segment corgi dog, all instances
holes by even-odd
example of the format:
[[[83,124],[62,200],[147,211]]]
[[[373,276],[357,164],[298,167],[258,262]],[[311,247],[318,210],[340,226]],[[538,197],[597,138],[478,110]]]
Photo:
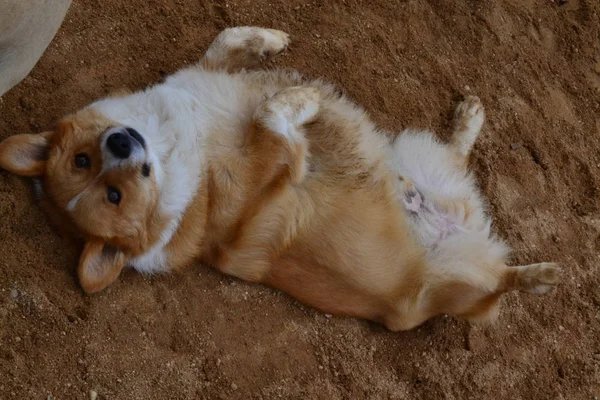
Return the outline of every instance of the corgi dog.
[[[251,71],[263,58],[281,52],[290,42],[286,32],[254,27],[240,27],[222,30],[197,65],[182,70],[144,91],[102,99],[59,121],[54,131],[11,136],[0,144],[0,166],[14,174],[36,178],[42,203],[53,222],[86,242],[76,271],[86,293],[98,292],[117,279],[126,265],[144,274],[178,270],[194,262],[205,263],[228,275],[280,289],[307,305],[331,314],[352,316],[377,321],[393,331],[408,330],[439,314],[447,314],[475,321],[495,318],[501,294],[515,290],[538,294],[548,293],[558,284],[559,268],[555,263],[507,266],[508,247],[493,234],[484,203],[466,162],[484,122],[484,110],[478,97],[467,97],[456,109],[454,134],[446,145],[429,132],[406,131],[394,136],[378,129],[363,109],[322,80],[310,80],[291,70]]]

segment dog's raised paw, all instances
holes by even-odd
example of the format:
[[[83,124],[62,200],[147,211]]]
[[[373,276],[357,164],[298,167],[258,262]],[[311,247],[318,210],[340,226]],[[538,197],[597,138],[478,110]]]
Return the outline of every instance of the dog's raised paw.
[[[229,48],[248,48],[252,51],[262,56],[270,56],[281,52],[290,44],[289,34],[279,30],[254,27],[247,27],[237,27],[224,30],[220,35],[219,39]]]
[[[295,140],[298,132],[294,128],[298,127],[314,118],[318,112],[320,95],[316,88],[304,87],[292,87],[283,90],[277,93],[265,102],[259,110],[258,118],[262,120],[266,128],[282,135],[288,139]]]
[[[270,55],[276,54],[282,51],[289,45],[290,41],[289,35],[285,32],[279,30],[271,29],[265,29],[266,32],[263,32],[263,36],[265,39],[265,46],[264,50],[265,54]]]

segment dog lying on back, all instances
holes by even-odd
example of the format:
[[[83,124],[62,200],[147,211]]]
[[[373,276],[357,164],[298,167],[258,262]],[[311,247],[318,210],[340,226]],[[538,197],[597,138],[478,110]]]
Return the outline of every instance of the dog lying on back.
[[[139,93],[103,99],[59,121],[56,131],[12,136],[0,144],[0,166],[13,173],[39,179],[43,205],[56,225],[67,228],[86,242],[78,267],[79,280],[86,293],[98,292],[115,280],[126,265],[146,274],[179,269],[199,260],[229,275],[280,289],[308,305],[329,313],[354,316],[379,322],[392,330],[408,330],[441,313],[483,321],[496,315],[499,296],[513,289],[541,295],[556,287],[559,271],[557,264],[543,263],[524,266],[506,266],[507,246],[491,233],[491,222],[471,174],[467,171],[467,159],[485,119],[480,99],[471,96],[457,106],[451,143],[441,144],[431,133],[406,131],[394,139],[378,130],[363,110],[326,83],[283,70],[247,72],[266,56],[282,51],[288,43],[288,35],[280,31],[250,27],[226,29],[216,38],[198,65],[179,71],[164,82]]]

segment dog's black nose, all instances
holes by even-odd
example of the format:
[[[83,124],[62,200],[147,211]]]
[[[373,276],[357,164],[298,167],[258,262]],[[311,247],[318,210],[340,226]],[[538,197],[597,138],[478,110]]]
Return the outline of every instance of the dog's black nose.
[[[107,146],[112,154],[118,158],[125,159],[129,157],[131,153],[132,146],[131,139],[129,135],[125,133],[116,132],[110,135],[107,140]]]

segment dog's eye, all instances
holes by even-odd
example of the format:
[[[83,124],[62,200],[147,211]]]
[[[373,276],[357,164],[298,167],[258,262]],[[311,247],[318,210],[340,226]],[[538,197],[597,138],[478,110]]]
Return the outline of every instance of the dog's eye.
[[[109,186],[108,189],[107,194],[107,198],[110,203],[117,205],[120,203],[121,199],[121,192],[113,186]]]
[[[80,153],[76,155],[75,156],[74,161],[77,168],[83,168],[87,169],[90,168],[90,161],[89,156],[85,153]]]

